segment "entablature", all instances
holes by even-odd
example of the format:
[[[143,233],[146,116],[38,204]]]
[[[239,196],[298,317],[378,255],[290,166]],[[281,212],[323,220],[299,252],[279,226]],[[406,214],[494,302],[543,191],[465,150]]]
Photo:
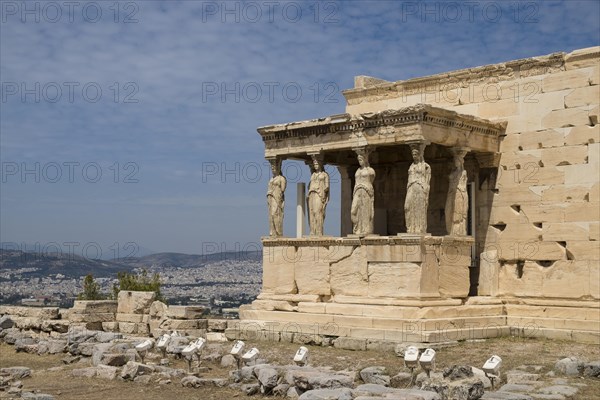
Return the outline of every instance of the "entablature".
[[[325,152],[347,150],[364,146],[375,147],[408,144],[416,142],[432,143],[444,146],[470,148],[472,152],[494,153],[498,151],[500,137],[504,134],[506,123],[492,122],[487,120],[424,104],[419,104],[414,106],[358,115],[344,114],[333,115],[323,118],[262,127],[257,129],[265,144],[265,157],[270,158],[274,157],[291,158],[319,150]]]

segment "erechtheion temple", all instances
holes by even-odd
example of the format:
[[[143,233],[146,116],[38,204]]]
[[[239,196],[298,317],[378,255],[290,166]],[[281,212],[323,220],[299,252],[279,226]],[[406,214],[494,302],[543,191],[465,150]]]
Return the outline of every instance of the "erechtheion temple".
[[[598,123],[600,91],[600,47],[596,47],[392,82],[364,76],[355,77],[355,87],[343,92],[347,102],[345,113],[317,119],[262,127],[258,129],[265,146],[265,156],[274,170],[268,188],[269,236],[263,238],[263,288],[257,300],[241,309],[237,336],[257,335],[265,340],[322,341],[335,339],[341,347],[364,349],[402,342],[432,343],[507,335],[526,335],[600,343],[600,275],[599,216],[600,130]],[[280,166],[288,160],[304,160],[313,173],[305,195],[302,186],[288,186]],[[288,201],[299,198],[298,210],[306,210],[310,233],[303,234],[303,218],[298,218],[298,237],[283,237],[283,219],[295,220],[297,215],[283,215],[284,192]],[[322,234],[330,190],[341,193],[341,224],[338,237]],[[342,179],[332,188],[324,165],[337,167]]]

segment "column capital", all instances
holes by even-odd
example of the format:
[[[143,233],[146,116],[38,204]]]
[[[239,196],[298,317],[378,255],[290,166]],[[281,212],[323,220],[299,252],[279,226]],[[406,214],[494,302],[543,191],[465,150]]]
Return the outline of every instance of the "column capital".
[[[370,165],[370,159],[369,155],[373,150],[373,148],[366,146],[362,146],[358,147],[353,147],[352,150],[356,153],[358,161],[359,164],[362,169],[363,165],[365,167],[369,167]],[[361,158],[363,161],[363,163],[360,162]]]
[[[471,150],[469,147],[462,147],[459,146],[455,147],[450,147],[449,149],[453,156],[453,157],[457,158],[456,157],[463,159],[467,153]]]
[[[324,164],[324,153],[321,149],[317,151],[313,151],[305,153],[310,156],[310,160],[305,160],[305,164],[309,165],[318,160],[319,164]]]
[[[366,157],[370,156],[369,155],[373,150],[372,148],[366,145],[364,146],[352,147],[352,149],[357,155],[361,155]]]
[[[423,149],[423,151],[425,147],[431,144],[431,141],[425,140],[414,140],[405,142],[411,149],[412,150],[413,148],[420,149],[418,150]]]
[[[281,167],[282,162],[285,158],[281,156],[268,156],[264,158],[273,166],[276,166]]]

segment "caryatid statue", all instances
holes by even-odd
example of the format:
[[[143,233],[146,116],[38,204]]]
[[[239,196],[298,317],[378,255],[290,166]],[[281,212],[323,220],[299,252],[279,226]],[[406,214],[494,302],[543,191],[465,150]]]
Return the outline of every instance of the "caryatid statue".
[[[353,194],[351,209],[351,218],[353,225],[353,233],[361,236],[373,233],[374,221],[374,189],[373,184],[375,177],[375,170],[369,166],[368,155],[368,151],[366,148],[356,149],[359,167],[355,174],[355,184]]]
[[[310,236],[322,236],[324,231],[324,224],[326,208],[329,198],[330,183],[329,174],[324,171],[322,155],[315,154],[310,157],[312,157],[312,171],[310,182],[308,188],[307,203],[310,232]]]
[[[408,176],[407,192],[404,206],[406,223],[408,233],[421,234],[425,234],[427,230],[427,219],[428,201],[430,188],[431,170],[430,166],[424,161],[424,155],[425,143],[410,144],[413,161],[409,169]]]
[[[268,186],[267,199],[269,218],[269,235],[273,237],[278,237],[283,235],[283,224],[285,192],[287,182],[285,177],[281,173],[281,160],[277,159],[272,159],[268,161],[271,163],[272,177],[269,181]]]
[[[453,149],[453,161],[454,167],[449,176],[449,185],[445,208],[445,219],[447,231],[449,235],[466,235],[467,231],[468,198],[467,189],[467,173],[464,167],[464,157],[468,150],[466,149]]]

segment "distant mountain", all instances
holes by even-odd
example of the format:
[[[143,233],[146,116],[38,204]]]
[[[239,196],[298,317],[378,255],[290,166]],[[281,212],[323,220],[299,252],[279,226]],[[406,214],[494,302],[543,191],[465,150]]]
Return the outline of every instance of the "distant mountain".
[[[33,270],[22,274],[31,277],[42,277],[51,275],[60,274],[70,277],[80,277],[90,273],[97,277],[115,277],[118,272],[125,271],[131,271],[137,268],[166,267],[177,267],[188,268],[201,267],[207,264],[222,261],[260,261],[263,253],[257,252],[228,252],[203,255],[194,255],[178,253],[160,253],[139,257],[133,257],[110,260],[104,260],[90,259],[72,254],[27,252],[15,250],[0,249],[0,271],[28,268]]]
[[[74,254],[25,252],[18,250],[12,250],[0,249],[0,270],[13,270],[27,268],[33,270],[22,275],[33,277],[42,277],[51,275],[60,274],[70,277],[79,277],[91,273],[96,277],[108,277],[115,276],[118,271],[128,271],[132,268],[126,264],[118,263],[113,261],[89,259]]]
[[[185,268],[200,267],[210,263],[221,261],[260,261],[262,258],[262,252],[229,252],[215,253],[204,255],[197,255],[178,253],[159,253],[141,257],[123,258],[118,261],[133,268],[154,267],[180,267]]]
[[[67,246],[67,242],[63,242],[63,247],[60,243],[56,243],[57,248],[53,246],[53,243],[39,242],[32,243],[18,242],[0,242],[0,249],[9,250],[19,250],[30,253],[43,253],[49,250],[69,251],[77,253],[81,253],[82,251],[81,243],[74,243],[75,247],[71,248]],[[153,254],[157,252],[133,242],[129,243],[122,243],[120,251],[131,254],[137,258]],[[102,260],[114,261],[112,257],[114,257],[114,244],[109,245],[105,244],[104,246],[94,242],[90,242],[86,244],[93,244],[90,250],[94,251],[99,245],[101,250],[104,249],[104,251],[100,251]],[[135,247],[130,247],[131,245]]]

